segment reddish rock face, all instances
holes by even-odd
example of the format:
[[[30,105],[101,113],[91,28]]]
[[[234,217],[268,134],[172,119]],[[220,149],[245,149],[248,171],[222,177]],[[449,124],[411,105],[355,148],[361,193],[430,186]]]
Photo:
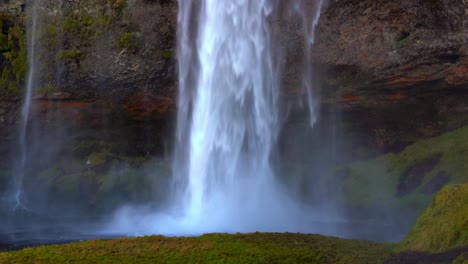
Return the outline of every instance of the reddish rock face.
[[[138,122],[153,118],[160,119],[166,118],[174,113],[175,109],[175,103],[173,99],[165,97],[157,96],[149,92],[138,92],[127,99],[125,103],[119,104],[111,104],[103,98],[76,98],[59,93],[51,96],[34,98],[32,113],[32,118],[38,118],[46,122],[60,121],[61,120],[76,124],[85,123],[97,126],[102,125],[102,120],[107,118],[114,112],[119,112],[128,122]]]
[[[129,98],[127,103],[125,104],[125,108],[130,118],[134,120],[143,120],[153,115],[167,115],[172,113],[175,109],[175,100],[172,98],[158,96],[152,93],[146,92],[141,92],[135,94]]]
[[[468,57],[465,57],[463,61],[454,66],[448,74],[445,80],[446,81],[448,86],[452,87],[467,88],[468,80]]]

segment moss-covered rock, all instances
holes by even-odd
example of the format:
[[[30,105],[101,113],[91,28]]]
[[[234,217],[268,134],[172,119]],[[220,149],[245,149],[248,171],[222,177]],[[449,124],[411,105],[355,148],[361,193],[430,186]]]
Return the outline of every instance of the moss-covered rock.
[[[117,44],[120,48],[124,49],[125,51],[134,52],[136,47],[137,47],[137,43],[134,36],[131,33],[125,32],[118,41]]]
[[[41,189],[40,193],[31,192],[31,196],[37,195],[42,196],[46,193],[50,208],[69,208],[62,211],[69,210],[84,216],[101,216],[114,210],[123,204],[143,204],[151,203],[155,206],[166,197],[171,171],[168,162],[155,160],[148,157],[138,157],[121,156],[108,152],[94,152],[81,159],[69,159],[63,158],[55,162],[53,167],[47,167],[32,177],[25,179],[26,188],[33,184],[32,189]],[[89,171],[86,164],[88,159],[92,162]],[[0,184],[2,176],[0,172]]]
[[[349,165],[344,166],[337,170],[336,175],[341,171],[346,172],[343,182],[344,202],[352,206],[372,206],[386,204],[394,200],[400,203],[407,201],[420,210],[428,205],[432,195],[444,185],[450,183],[468,183],[468,126],[437,137],[421,140],[410,146],[400,153],[390,153],[371,160],[353,162]]]
[[[443,188],[434,198],[432,205],[425,210],[419,218],[401,245],[402,250],[438,252],[446,251],[451,249],[468,245],[468,184],[462,184],[458,185],[449,185]]]
[[[0,79],[0,96],[20,96],[24,83],[27,70],[28,61],[27,60],[27,51],[26,36],[24,26],[24,22],[22,18],[0,13],[0,70],[1,74]]]

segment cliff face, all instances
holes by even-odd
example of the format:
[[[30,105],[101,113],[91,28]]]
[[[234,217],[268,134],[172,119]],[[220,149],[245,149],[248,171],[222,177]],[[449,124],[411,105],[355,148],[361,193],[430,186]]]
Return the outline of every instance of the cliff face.
[[[153,154],[163,152],[161,133],[165,133],[172,128],[167,122],[174,112],[176,87],[175,83],[176,69],[175,51],[176,47],[177,5],[176,1],[126,0],[86,0],[82,1],[36,1],[40,26],[36,44],[39,64],[31,120],[46,123],[64,120],[77,130],[90,128],[95,131],[115,130],[118,138],[124,138],[129,134],[136,134],[130,141],[124,143],[125,149],[137,154],[145,153],[149,148]],[[20,105],[26,83],[25,76],[27,69],[27,38],[26,25],[31,22],[26,15],[28,11],[24,0],[11,0],[0,4],[0,27],[2,31],[0,37],[0,138],[13,139],[17,133],[15,123],[19,121]],[[0,148],[0,156],[3,148],[10,145],[5,143]],[[147,139],[151,136],[158,139]]]
[[[388,2],[380,1],[361,1],[344,0],[332,2],[329,6],[321,19],[318,42],[315,48],[316,59],[321,64],[329,65],[333,68],[344,71],[359,73],[365,78],[358,84],[349,83],[347,87],[358,86],[373,86],[381,88],[401,88],[433,82],[440,82],[442,88],[462,88],[468,81],[467,73],[468,59],[467,43],[468,25],[468,9],[466,0],[432,1],[413,1],[401,0]]]
[[[325,108],[332,106],[342,112],[350,130],[367,137],[365,144],[380,149],[396,149],[420,137],[435,135],[468,123],[468,101],[464,99],[468,92],[468,5],[466,0],[397,1],[333,0],[324,8],[317,30],[316,44],[313,50],[313,61],[322,85],[322,101]],[[177,0],[86,0],[61,2],[47,1],[40,8],[43,25],[40,38],[42,72],[36,100],[52,105],[57,102],[82,102],[100,105],[111,112],[125,112],[128,118],[139,121],[174,112],[176,88],[176,46]],[[297,91],[303,53],[302,31],[298,25],[297,18],[283,10],[282,43],[285,54],[285,91]],[[24,87],[24,79],[19,78],[14,85],[0,87],[3,100],[0,106],[0,127],[18,119],[14,106],[21,93],[14,90]],[[8,36],[10,29],[17,25],[24,27],[24,0],[11,0],[0,5],[0,13],[10,16],[2,25],[4,35]],[[20,42],[24,40],[24,31],[11,49],[21,50]],[[1,62],[0,68],[5,69],[10,64]]]
[[[105,97],[106,101],[114,103],[126,103],[129,98],[140,92],[150,93],[159,98],[166,97],[162,100],[165,105],[168,99],[173,99],[175,92],[175,61],[177,5],[174,1],[158,1],[138,0],[128,1],[114,0],[110,1],[100,0],[91,1],[39,1],[40,35],[37,40],[40,68],[37,92],[37,98],[58,100],[73,99],[93,99]],[[21,91],[25,84],[24,75],[27,68],[27,61],[9,62],[6,53],[26,53],[26,35],[25,25],[31,21],[26,21],[24,1],[16,0],[0,4],[3,39],[13,39],[11,44],[2,48],[3,61],[0,65],[2,72],[8,70],[8,74],[2,75],[2,79],[13,79],[17,82],[12,85],[0,85],[0,94],[2,98],[21,98]],[[18,25],[22,31],[15,35],[11,34]],[[14,71],[16,63],[24,69],[20,72]],[[22,78],[15,78],[16,74]]]
[[[367,141],[374,146],[385,149],[396,149],[420,137],[430,136],[459,127],[467,122],[468,100],[465,99],[468,94],[468,6],[467,0],[399,1],[334,0],[330,2],[319,23],[317,41],[314,47],[314,61],[323,79],[323,93],[325,98],[329,98],[338,103],[348,118],[351,126],[370,136]]]

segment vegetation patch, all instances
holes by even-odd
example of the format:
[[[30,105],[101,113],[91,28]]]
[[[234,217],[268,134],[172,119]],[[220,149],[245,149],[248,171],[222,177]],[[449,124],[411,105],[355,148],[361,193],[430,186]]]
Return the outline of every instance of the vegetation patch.
[[[416,206],[415,202],[422,202],[418,207],[420,211],[427,206],[430,201],[432,195],[444,185],[449,183],[456,184],[468,182],[468,125],[440,136],[418,141],[401,152],[387,154],[374,159],[363,161],[358,161],[338,168],[338,172],[343,169],[348,172],[343,181],[344,196],[342,201],[347,205],[360,207],[371,206],[376,206],[394,203],[399,204],[403,201],[412,201],[412,206]]]
[[[160,236],[147,237],[106,241],[90,241],[58,246],[51,246],[27,249],[16,252],[0,253],[0,262],[11,263],[58,263],[68,262],[91,263],[225,263],[362,263],[380,263],[390,255],[389,245],[370,242],[347,240],[316,235],[296,234],[254,233],[252,234],[211,234],[198,237],[175,237],[171,238]]]
[[[38,90],[39,95],[43,96],[47,96],[53,94],[55,92],[59,91],[59,88],[53,85],[49,84],[45,84],[45,85],[39,87]]]
[[[419,218],[401,245],[401,250],[441,252],[468,245],[468,184],[462,184],[460,185],[447,185],[434,197],[432,205],[425,210]]]
[[[0,14],[0,69],[1,73],[0,80],[0,95],[9,96],[19,96],[21,93],[21,88],[24,84],[28,66],[26,36],[23,27],[23,23],[20,19],[11,17],[11,16]]]
[[[137,43],[134,37],[131,33],[124,33],[118,41],[117,43],[119,47],[123,49],[128,51],[133,52],[137,46]]]
[[[57,161],[53,167],[45,168],[31,181],[41,185],[44,192],[49,193],[48,198],[52,206],[56,205],[63,208],[73,203],[71,210],[77,211],[81,214],[93,216],[107,214],[123,204],[145,204],[149,203],[156,204],[164,199],[168,182],[171,174],[171,169],[168,163],[163,161],[150,160],[149,157],[126,157],[104,151],[87,154],[80,159],[65,159]],[[91,147],[110,148],[107,144],[97,141],[89,141],[85,148]],[[86,163],[89,158],[91,165],[88,170]]]
[[[77,49],[70,49],[66,50],[63,50],[59,51],[57,55],[59,59],[61,59],[65,61],[78,63],[85,58],[84,54],[83,54]]]
[[[165,50],[160,50],[159,53],[160,56],[165,59],[171,59],[175,57],[175,51],[172,49],[163,49]]]

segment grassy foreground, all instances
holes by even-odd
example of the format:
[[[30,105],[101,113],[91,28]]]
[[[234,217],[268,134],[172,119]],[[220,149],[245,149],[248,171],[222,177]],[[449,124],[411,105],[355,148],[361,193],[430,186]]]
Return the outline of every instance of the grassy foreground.
[[[252,234],[211,234],[198,237],[177,237],[171,238],[159,236],[125,239],[89,241],[57,246],[48,246],[25,249],[21,251],[0,253],[0,263],[155,263],[292,263],[381,263],[390,256],[390,246],[371,242],[347,240],[316,235],[296,234],[287,233],[283,234],[271,233],[254,233]]]
[[[20,251],[0,253],[0,263],[193,263],[360,263],[445,263],[464,264],[468,263],[468,184],[447,185],[436,195],[431,206],[424,211],[404,241],[398,245],[355,240],[342,239],[318,235],[289,233],[216,234],[210,234],[197,237],[170,237],[157,236],[90,241],[25,249]]]

